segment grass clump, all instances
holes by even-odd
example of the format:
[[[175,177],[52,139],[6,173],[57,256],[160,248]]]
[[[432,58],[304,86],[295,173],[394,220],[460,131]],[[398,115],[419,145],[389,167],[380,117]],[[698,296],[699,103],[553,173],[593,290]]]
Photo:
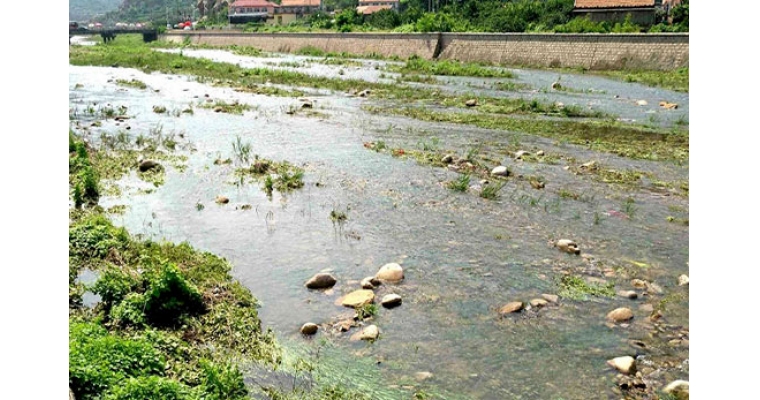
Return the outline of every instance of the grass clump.
[[[415,55],[408,59],[403,66],[389,66],[388,69],[392,71],[407,74],[422,74],[427,75],[450,76],[492,77],[509,78],[515,78],[515,74],[510,71],[503,69],[486,67],[473,63],[466,63],[448,60],[429,61]]]
[[[80,208],[84,205],[94,205],[98,202],[100,195],[99,175],[95,168],[93,167],[87,147],[83,141],[75,138],[71,131],[69,134],[69,183],[75,207]]]
[[[204,102],[199,104],[199,107],[209,109],[213,109],[214,112],[220,112],[241,115],[243,115],[245,111],[249,111],[253,108],[249,105],[244,103],[239,103],[237,100],[231,103],[228,103],[222,100],[217,100],[212,103]]]
[[[117,78],[116,83],[121,86],[132,87],[140,89],[146,89],[148,85],[141,81],[136,79],[132,79],[128,81],[123,79],[118,79]]]
[[[680,92],[689,92],[689,68],[686,67],[668,71],[641,70],[625,71],[594,71],[593,73],[615,78],[627,82],[632,82],[639,83],[654,87],[659,87]]]
[[[484,185],[479,195],[483,198],[488,199],[495,199],[500,196],[499,191],[505,186],[505,182],[495,182]]]
[[[446,185],[449,189],[460,192],[466,192],[469,187],[470,178],[470,174],[462,174],[455,180],[449,181]]]
[[[596,283],[589,283],[580,277],[572,275],[565,275],[558,281],[559,290],[558,295],[564,298],[581,301],[585,301],[589,299],[589,296],[602,297],[610,298],[615,296],[613,283],[602,284]]]

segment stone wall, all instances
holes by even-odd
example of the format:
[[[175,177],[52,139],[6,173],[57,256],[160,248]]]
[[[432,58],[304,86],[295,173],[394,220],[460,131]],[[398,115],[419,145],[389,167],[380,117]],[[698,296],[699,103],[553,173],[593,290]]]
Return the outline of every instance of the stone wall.
[[[312,47],[320,49],[326,52],[348,53],[360,55],[377,54],[387,57],[396,56],[405,59],[413,55],[417,55],[426,59],[432,59],[438,43],[439,34],[387,34],[365,33],[249,33],[223,31],[192,31],[188,32],[172,32],[164,35],[165,39],[177,42],[181,42],[189,35],[193,44],[204,44],[218,46],[234,45],[254,47],[269,52],[295,52],[305,47]]]
[[[502,65],[534,67],[562,67],[594,69],[655,69],[666,70],[688,66],[689,50],[689,34],[550,34],[503,33],[493,34],[471,33],[387,34],[365,33],[249,33],[222,31],[181,31],[164,34],[165,39],[181,43],[188,36],[194,44],[251,46],[270,52],[294,52],[308,46],[331,52],[364,55],[375,53],[386,57],[397,56],[405,59],[414,54],[426,59],[446,59],[470,62],[486,62]]]
[[[653,69],[666,70],[688,66],[689,52],[689,34],[531,34],[515,33],[493,34],[474,34],[446,33],[441,35],[441,52],[438,58],[472,62],[488,62],[505,65],[520,66],[565,67],[581,67],[589,69]]]

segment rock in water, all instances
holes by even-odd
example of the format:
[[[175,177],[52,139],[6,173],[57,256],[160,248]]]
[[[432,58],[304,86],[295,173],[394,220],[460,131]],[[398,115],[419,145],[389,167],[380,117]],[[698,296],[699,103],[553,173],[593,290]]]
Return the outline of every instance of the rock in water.
[[[630,356],[625,356],[621,357],[618,357],[607,361],[607,364],[612,367],[624,374],[630,375],[636,372],[635,359]]]
[[[508,303],[505,305],[499,310],[500,314],[508,314],[518,312],[524,309],[524,303],[521,301],[515,301],[517,302],[512,302]]]
[[[540,308],[546,306],[548,303],[548,301],[544,299],[540,299],[536,298],[537,299],[533,299],[529,302],[532,308]]]
[[[307,335],[311,335],[315,334],[318,330],[318,325],[317,325],[313,323],[306,323],[301,327],[300,332],[303,334]]]
[[[491,175],[498,176],[508,176],[509,172],[506,166],[497,166],[491,171]]]
[[[381,302],[382,306],[386,307],[387,308],[392,308],[397,306],[401,304],[402,302],[402,297],[396,294],[387,294],[382,298]]]
[[[614,310],[607,314],[607,318],[617,323],[620,322],[627,322],[633,318],[633,314],[631,310],[627,308],[619,308]]]
[[[622,290],[618,292],[618,294],[619,296],[624,297],[630,299],[637,299],[638,297],[638,293],[634,291],[626,291]]]
[[[453,155],[451,154],[446,154],[441,160],[441,162],[445,164],[449,164],[453,162]]]
[[[360,283],[363,289],[373,289],[377,286],[373,283],[374,277],[367,277],[362,280],[361,283]]]
[[[158,163],[154,161],[150,160],[144,160],[139,163],[138,168],[140,172],[145,172],[152,169],[156,168],[157,169],[161,167],[162,166]]]
[[[376,325],[372,325],[365,327],[362,331],[360,337],[361,340],[366,340],[373,341],[377,339],[379,335],[380,334],[379,329]]]
[[[681,286],[688,285],[689,283],[689,278],[687,275],[683,274],[678,277],[678,285]]]
[[[526,151],[522,150],[518,151],[517,151],[514,156],[515,159],[521,159],[526,155],[530,155],[530,153]]]
[[[542,294],[541,296],[548,301],[553,303],[557,303],[559,299],[559,296],[551,294]]]
[[[310,289],[320,289],[329,288],[335,285],[337,281],[335,277],[328,273],[318,273],[315,275],[306,282],[305,286]]]
[[[577,243],[571,240],[567,239],[561,239],[556,242],[556,247],[565,252],[573,254],[580,254],[580,250],[578,247]]]
[[[218,204],[225,204],[229,203],[229,199],[227,197],[223,196],[218,196],[215,201]]]
[[[677,380],[668,384],[663,390],[663,392],[673,395],[676,399],[681,400],[689,400],[689,382],[682,380]]]
[[[376,275],[375,278],[384,281],[399,281],[404,278],[403,269],[399,264],[395,263],[388,263],[381,268]]]
[[[560,90],[562,89],[562,85],[557,81],[552,83],[551,88],[554,90]]]
[[[472,107],[477,106],[477,99],[470,99],[465,102],[465,105],[468,107]]]
[[[344,297],[341,303],[343,306],[355,308],[360,307],[366,304],[372,303],[374,300],[374,292],[371,290],[361,289],[350,293]]]

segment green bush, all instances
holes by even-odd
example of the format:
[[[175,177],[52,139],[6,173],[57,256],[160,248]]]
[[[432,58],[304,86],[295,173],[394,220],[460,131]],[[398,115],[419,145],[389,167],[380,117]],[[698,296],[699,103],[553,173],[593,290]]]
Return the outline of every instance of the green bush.
[[[95,283],[92,288],[92,292],[101,296],[101,301],[106,304],[109,308],[118,303],[130,293],[134,291],[140,286],[141,282],[138,278],[134,277],[118,266],[110,266],[103,272]]]
[[[110,314],[111,320],[117,324],[123,326],[129,325],[139,327],[146,325],[146,319],[144,311],[146,302],[145,296],[138,293],[129,293],[117,304],[111,309]]]
[[[441,13],[425,13],[416,23],[416,29],[420,32],[451,32],[454,26],[455,22],[453,17],[447,14]]]
[[[145,314],[149,322],[154,325],[161,326],[172,325],[179,321],[181,317],[186,315],[191,316],[201,314],[205,309],[202,297],[198,289],[186,280],[175,264],[165,264],[150,278],[148,287],[145,293]]]
[[[94,323],[82,322],[74,322],[70,320],[69,331],[69,385],[78,400],[99,399],[103,393],[128,378],[133,377],[152,375],[162,375],[165,369],[165,361],[159,352],[147,341],[140,339],[126,339],[109,333],[102,327]]]
[[[565,24],[555,26],[553,31],[560,33],[606,33],[610,31],[610,28],[608,23],[604,21],[600,22],[593,22],[588,15],[584,17],[578,17],[571,20]]]
[[[146,400],[150,399],[171,400],[190,400],[198,396],[191,396],[191,392],[190,388],[174,380],[158,376],[148,376],[146,377],[129,378],[118,386],[114,387],[105,395],[104,400]]]
[[[69,255],[73,257],[103,259],[111,248],[121,251],[122,249],[126,248],[130,240],[128,233],[125,229],[114,227],[108,219],[102,214],[88,216],[74,226],[69,229]]]
[[[248,391],[245,385],[242,374],[238,368],[230,364],[218,365],[211,361],[206,359],[201,359],[200,365],[203,375],[201,379],[201,386],[206,395],[202,398],[210,400],[233,399],[243,399],[247,398]]]

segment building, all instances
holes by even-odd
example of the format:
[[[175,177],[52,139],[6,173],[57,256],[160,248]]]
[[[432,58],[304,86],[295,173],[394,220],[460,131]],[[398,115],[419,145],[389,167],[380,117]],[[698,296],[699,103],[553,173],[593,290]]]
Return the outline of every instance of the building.
[[[265,0],[237,0],[228,6],[228,18],[230,24],[241,24],[251,22],[266,22],[268,18],[273,18],[275,11],[279,6],[278,5]]]
[[[369,15],[381,10],[390,9],[398,11],[400,0],[359,0],[358,6],[356,9],[357,13],[361,15]]]
[[[321,9],[321,0],[283,0],[278,8],[276,8],[274,18],[268,21],[269,24],[286,25],[313,14],[317,12]]]
[[[575,4],[573,12],[576,16],[583,16],[588,15],[592,21],[623,22],[629,14],[632,22],[641,25],[651,25],[655,23],[655,16],[656,8],[661,7],[663,0],[575,0]]]

